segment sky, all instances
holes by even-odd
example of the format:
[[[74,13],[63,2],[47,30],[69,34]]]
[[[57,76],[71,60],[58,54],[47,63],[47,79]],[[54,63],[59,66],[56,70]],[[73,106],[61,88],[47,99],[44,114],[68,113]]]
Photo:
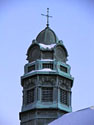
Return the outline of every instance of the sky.
[[[37,1],[38,0],[0,0],[0,100],[1,98],[0,105],[0,125],[20,125],[19,116],[19,112],[21,111],[22,101],[22,88],[20,82],[20,78],[24,73],[24,65],[27,63],[26,58],[26,53],[28,48],[32,42],[33,39],[36,39],[38,33],[46,27],[46,18],[40,15],[42,13],[46,14],[46,9],[50,7],[50,15],[54,17],[50,19],[50,28],[55,32],[59,39],[64,41],[63,42],[68,51],[69,57],[67,62],[71,67],[71,74],[74,78],[74,84],[72,90],[72,107],[73,111],[76,111],[94,105],[94,79],[93,81],[94,75],[94,0],[44,0],[46,1],[41,0]]]

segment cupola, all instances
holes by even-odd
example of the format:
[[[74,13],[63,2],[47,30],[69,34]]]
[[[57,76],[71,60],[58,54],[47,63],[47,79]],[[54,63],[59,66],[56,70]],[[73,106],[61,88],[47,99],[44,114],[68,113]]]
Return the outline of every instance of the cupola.
[[[52,29],[50,27],[46,27],[45,29],[40,32],[36,38],[36,42],[48,45],[53,44],[59,43],[57,42],[59,41],[56,35]]]

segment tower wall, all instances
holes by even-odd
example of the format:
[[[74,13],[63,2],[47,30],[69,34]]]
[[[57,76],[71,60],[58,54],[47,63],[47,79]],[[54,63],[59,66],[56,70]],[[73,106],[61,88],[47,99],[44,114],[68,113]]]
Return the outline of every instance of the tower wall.
[[[27,52],[27,58],[28,62],[24,67],[24,74],[21,78],[21,84],[23,88],[23,98],[22,109],[20,113],[20,115],[21,125],[46,125],[64,114],[72,111],[71,102],[71,89],[73,85],[73,78],[70,73],[70,66],[66,63],[68,54],[66,49],[62,42],[58,40],[54,32],[48,27],[46,27],[43,31],[39,33],[38,37],[34,40],[33,41]],[[45,40],[47,43],[47,45],[45,44]],[[49,45],[49,41],[47,42],[50,39],[50,43]]]

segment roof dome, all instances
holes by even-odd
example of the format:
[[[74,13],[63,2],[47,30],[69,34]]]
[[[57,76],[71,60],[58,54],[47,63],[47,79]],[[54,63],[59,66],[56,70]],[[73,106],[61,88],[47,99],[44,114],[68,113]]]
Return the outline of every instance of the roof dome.
[[[59,41],[56,35],[53,30],[52,30],[48,27],[47,27],[39,33],[36,39],[37,42],[40,43],[47,44],[45,45],[53,44],[57,43]]]

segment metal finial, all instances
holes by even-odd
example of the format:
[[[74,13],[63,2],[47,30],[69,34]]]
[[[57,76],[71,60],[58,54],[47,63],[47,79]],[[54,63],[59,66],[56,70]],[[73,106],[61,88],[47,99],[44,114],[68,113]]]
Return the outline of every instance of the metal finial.
[[[46,24],[48,28],[49,26],[49,17],[53,17],[51,16],[49,16],[49,8],[47,8],[47,15],[43,14],[40,15],[48,17],[47,18],[47,24]]]

